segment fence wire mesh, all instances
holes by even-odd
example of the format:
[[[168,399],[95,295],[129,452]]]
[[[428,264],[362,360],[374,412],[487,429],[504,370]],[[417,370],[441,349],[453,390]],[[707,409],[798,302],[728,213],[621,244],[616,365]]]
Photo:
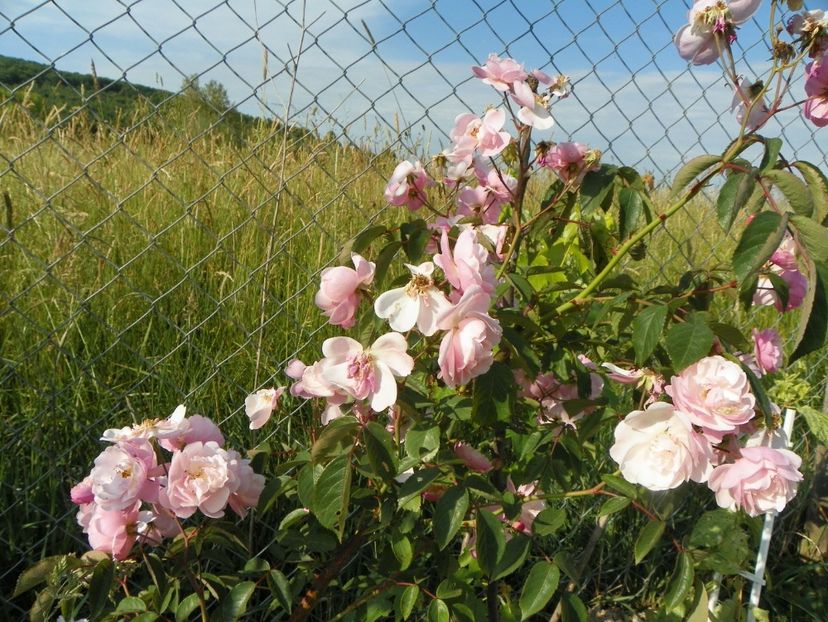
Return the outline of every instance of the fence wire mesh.
[[[336,261],[345,241],[369,225],[398,218],[382,201],[382,188],[399,157],[438,152],[457,113],[494,103],[492,94],[472,78],[468,68],[494,51],[573,79],[573,95],[556,107],[553,140],[575,139],[603,150],[606,160],[636,166],[665,182],[689,156],[721,150],[736,129],[728,110],[731,96],[716,69],[690,69],[676,58],[671,34],[686,18],[687,3],[664,0],[556,0],[551,2],[352,0],[112,0],[105,4],[65,0],[0,2],[0,178],[4,231],[0,233],[0,329],[3,343],[0,384],[4,423],[0,432],[0,584],[8,595],[20,571],[44,555],[84,548],[67,489],[87,472],[101,430],[144,418],[166,416],[180,401],[220,420],[239,445],[251,441],[240,416],[244,396],[258,387],[285,382],[280,370],[293,356],[313,357],[327,331],[312,301],[321,268]],[[720,258],[730,242],[701,206],[677,225],[665,228],[654,243],[653,278]],[[825,165],[825,148],[794,112],[774,118],[770,131],[784,136],[790,155]],[[738,44],[759,72],[768,56],[757,42],[758,22],[743,26]],[[297,407],[271,426],[267,441],[302,433]],[[825,355],[804,376],[811,387],[823,386]],[[25,615],[20,602],[4,596],[0,607],[9,619]]]

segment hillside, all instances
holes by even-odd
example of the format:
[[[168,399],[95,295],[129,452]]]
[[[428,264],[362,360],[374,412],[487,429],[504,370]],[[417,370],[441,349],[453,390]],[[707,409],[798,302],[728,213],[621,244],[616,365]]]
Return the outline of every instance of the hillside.
[[[41,120],[49,119],[49,125],[54,125],[78,115],[78,110],[84,109],[93,127],[101,123],[118,128],[135,124],[158,111],[167,127],[183,114],[188,118],[187,127],[193,128],[193,116],[198,117],[196,125],[201,128],[214,127],[236,139],[241,138],[263,120],[235,110],[222,84],[212,80],[201,86],[196,75],[185,79],[182,90],[178,93],[133,83],[124,80],[60,70],[45,64],[0,55],[0,101],[6,100],[10,93],[17,102],[24,103],[30,114]],[[300,139],[307,134],[307,130],[296,128],[290,132],[293,137]]]

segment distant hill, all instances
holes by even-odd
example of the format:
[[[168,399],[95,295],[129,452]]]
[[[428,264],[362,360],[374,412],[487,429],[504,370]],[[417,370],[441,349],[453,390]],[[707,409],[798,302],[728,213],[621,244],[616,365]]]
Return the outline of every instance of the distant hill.
[[[84,108],[92,121],[118,127],[129,126],[158,108],[166,120],[182,114],[187,116],[187,129],[193,129],[193,118],[197,117],[195,127],[207,128],[215,124],[219,130],[239,139],[264,119],[239,112],[233,108],[222,85],[212,80],[203,85],[199,84],[197,76],[185,79],[185,85],[179,93],[99,76],[59,70],[48,65],[27,60],[0,55],[0,104],[12,93],[17,102],[26,101],[29,112],[42,119],[64,120]],[[293,140],[307,137],[308,131],[302,128],[292,128],[290,133]]]

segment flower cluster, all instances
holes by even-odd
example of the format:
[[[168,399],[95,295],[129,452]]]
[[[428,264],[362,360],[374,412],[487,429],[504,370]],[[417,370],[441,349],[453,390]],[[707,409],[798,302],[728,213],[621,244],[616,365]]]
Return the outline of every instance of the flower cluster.
[[[793,497],[802,475],[798,470],[802,459],[779,443],[780,433],[773,435],[757,428],[754,397],[746,374],[739,365],[720,356],[709,356],[693,364],[671,379],[665,391],[673,402],[660,401],[652,403],[644,410],[632,411],[615,429],[615,442],[610,451],[611,457],[618,463],[624,478],[652,490],[670,490],[690,480],[701,483],[707,482],[720,506],[732,509],[741,508],[752,516],[774,510],[779,512]],[[777,355],[767,356],[767,345],[757,346],[756,360],[768,368],[778,366]],[[757,343],[766,343],[763,336]]]
[[[154,546],[183,531],[179,520],[189,518],[198,510],[210,518],[222,518],[228,505],[242,518],[257,504],[264,486],[264,477],[253,472],[249,461],[233,450],[223,449],[224,439],[218,427],[208,418],[198,415],[187,417],[183,404],[168,419],[147,421],[130,427],[106,430],[101,439],[111,443],[96,459],[89,475],[71,489],[71,499],[79,508],[77,519],[93,549],[112,554],[115,559],[124,560],[138,541]],[[168,462],[158,462],[163,449],[172,454]]]

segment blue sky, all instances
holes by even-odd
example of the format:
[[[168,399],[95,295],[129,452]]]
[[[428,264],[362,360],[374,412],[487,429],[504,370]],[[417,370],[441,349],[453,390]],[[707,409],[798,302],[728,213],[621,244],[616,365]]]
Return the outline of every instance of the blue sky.
[[[731,95],[716,65],[689,71],[672,46],[671,33],[686,21],[687,2],[680,0],[435,0],[307,0],[305,14],[306,34],[301,40],[302,0],[11,0],[0,0],[0,53],[45,62],[53,60],[58,69],[88,72],[93,60],[99,75],[176,90],[187,73],[221,81],[242,111],[285,116],[291,80],[286,68],[303,44],[290,116],[297,122],[382,141],[409,125],[432,152],[446,143],[445,135],[457,113],[499,103],[495,92],[471,78],[470,64],[484,61],[490,51],[509,54],[528,66],[571,75],[575,86],[573,96],[555,106],[556,127],[542,137],[557,140],[575,139],[606,151],[608,158],[666,175],[686,157],[722,148],[738,127],[728,111]],[[824,157],[811,128],[793,111],[779,116],[794,155],[824,164]],[[767,64],[768,52],[758,43],[758,26],[749,22],[739,33],[749,64],[741,67],[751,79]],[[768,16],[767,5],[755,17],[764,24]],[[828,0],[816,0],[810,7],[825,6]]]

